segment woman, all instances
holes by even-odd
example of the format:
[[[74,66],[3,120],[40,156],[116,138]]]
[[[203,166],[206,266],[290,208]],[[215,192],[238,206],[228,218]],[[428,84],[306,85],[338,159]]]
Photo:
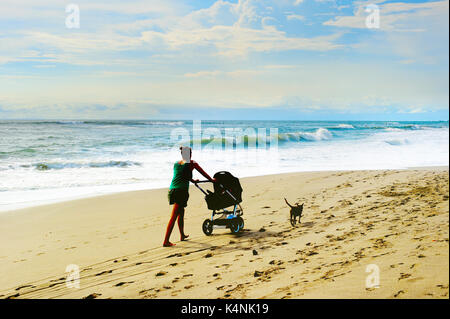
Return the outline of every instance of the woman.
[[[191,160],[192,154],[192,149],[189,147],[180,147],[182,159],[174,164],[174,174],[168,195],[169,203],[171,205],[173,204],[172,214],[167,227],[165,238],[163,245],[165,248],[176,245],[169,241],[171,233],[173,229],[176,220],[178,220],[178,224],[182,242],[190,236],[184,234],[184,214],[189,196],[188,190],[190,181],[195,182],[199,180],[192,180],[192,171],[195,169],[211,182],[216,181],[208,175],[195,161]]]

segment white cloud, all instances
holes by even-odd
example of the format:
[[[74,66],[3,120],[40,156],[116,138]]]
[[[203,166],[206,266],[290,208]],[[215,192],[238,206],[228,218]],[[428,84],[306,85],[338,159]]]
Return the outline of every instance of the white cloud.
[[[191,78],[208,78],[227,77],[231,77],[240,78],[258,75],[264,72],[263,70],[240,69],[236,70],[230,71],[222,71],[218,70],[210,71],[201,71],[193,73],[188,73],[184,74],[184,77]]]
[[[101,11],[102,12],[111,12],[123,14],[159,14],[164,15],[177,14],[187,10],[187,6],[183,5],[180,1],[172,0],[130,0],[126,1],[112,0],[98,0],[94,1],[84,0],[67,1],[55,0],[2,0],[0,3],[0,17],[9,19],[14,18],[25,19],[39,19],[60,18],[63,22],[66,15],[65,8],[70,2],[78,5],[82,16],[88,13]]]
[[[181,9],[174,9],[174,1],[135,1],[123,3],[116,1],[104,1],[94,2],[80,1],[81,19],[89,12],[98,10],[104,12],[112,11],[130,15],[137,13],[159,13],[153,18],[127,23],[113,23],[102,26],[94,31],[89,29],[89,23],[82,22],[83,27],[76,31],[68,30],[63,27],[65,12],[59,0],[44,0],[38,3],[25,0],[6,0],[0,4],[0,10],[10,5],[15,8],[28,7],[51,12],[62,9],[58,16],[61,27],[55,28],[33,28],[25,30],[18,30],[3,37],[0,43],[0,64],[15,61],[39,61],[43,63],[65,63],[79,65],[100,65],[123,63],[128,66],[147,62],[143,59],[127,58],[125,53],[121,59],[110,55],[122,52],[140,50],[167,56],[172,53],[178,52],[177,58],[183,56],[192,49],[196,55],[232,57],[244,57],[253,52],[279,52],[289,50],[325,51],[338,49],[343,46],[335,42],[341,34],[310,37],[299,37],[289,36],[275,25],[277,21],[274,17],[269,15],[272,10],[268,10],[266,5],[256,0],[241,0],[236,3],[218,0],[210,7],[180,14]],[[31,47],[37,54],[33,57],[26,56]],[[302,19],[301,15],[292,15],[287,19]]]
[[[290,37],[286,36],[285,32],[280,31],[273,27],[268,27],[261,29],[244,28],[239,26],[213,26],[215,27],[205,29],[185,30],[177,29],[167,33],[163,33],[152,31],[143,32],[142,36],[145,42],[152,43],[160,39],[164,41],[171,49],[180,49],[185,46],[208,47],[216,48],[218,55],[233,57],[238,56],[244,56],[251,52],[266,52],[292,50],[326,51],[340,48],[343,46],[334,42],[340,37],[340,33],[328,36],[321,36],[313,38],[306,38]]]
[[[421,108],[416,108],[412,109],[409,113],[413,114],[418,113],[424,113],[425,111]]]
[[[200,72],[190,73],[186,73],[184,76],[188,78],[213,78],[219,75],[221,75],[224,73],[221,71],[198,71]]]
[[[300,67],[297,65],[295,65],[279,64],[275,65],[265,65],[264,68],[267,69],[292,69]]]
[[[335,39],[339,38],[339,34],[309,38],[288,37],[285,32],[279,30],[273,25],[269,25],[268,21],[276,21],[273,17],[265,16],[258,12],[257,1],[249,0],[241,0],[235,4],[223,0],[219,0],[209,8],[196,11],[191,13],[173,25],[168,27],[163,32],[151,31],[143,31],[142,35],[145,40],[150,43],[161,41],[172,49],[179,49],[185,46],[198,46],[216,49],[218,55],[233,57],[246,55],[250,52],[263,52],[293,50],[311,50],[324,51],[336,49],[343,46],[335,43]],[[222,13],[222,18],[218,24],[218,12]],[[292,19],[302,17],[293,15]]]
[[[37,110],[51,102],[58,106],[99,104],[110,105],[129,105],[132,112],[155,106],[249,107],[296,106],[342,110],[360,110],[368,105],[388,107],[395,104],[404,105],[406,110],[429,109],[434,105],[448,105],[448,73],[414,69],[416,61],[432,61],[440,54],[448,61],[448,42],[442,35],[448,28],[448,1],[417,4],[388,3],[382,5],[382,30],[363,31],[365,12],[356,10],[353,16],[340,16],[326,22],[328,32],[324,34],[322,26],[310,33],[311,27],[298,23],[304,29],[292,31],[282,25],[284,15],[290,21],[301,20],[304,16],[292,11],[293,0],[286,1],[291,7],[287,9],[277,2],[267,9],[268,0],[241,0],[237,2],[218,0],[209,7],[197,10],[180,9],[171,2],[160,1],[161,7],[150,8],[152,1],[111,2],[111,8],[107,8],[107,0],[80,4],[82,19],[87,15],[85,11],[99,13],[99,21],[106,16],[121,17],[117,22],[113,18],[106,24],[90,28],[84,19],[80,30],[67,30],[63,26],[64,9],[55,18],[51,13],[61,6],[60,0],[43,0],[35,3],[53,4],[48,16],[56,19],[58,24],[40,22],[25,30],[3,31],[0,35],[0,65],[10,62],[36,62],[29,74],[6,74],[0,78],[0,96],[3,109],[31,105]],[[344,64],[347,58],[328,52],[345,48],[341,52],[356,57],[354,64]],[[279,53],[285,51],[309,51],[315,54],[272,54],[269,61],[264,53]],[[377,54],[386,60],[376,65],[366,55],[377,58]],[[145,19],[139,20],[133,15],[141,10],[147,13]],[[341,38],[344,28],[357,28],[345,38]],[[305,11],[308,22],[317,23],[315,15]],[[83,65],[83,68],[69,68],[69,73],[62,64]],[[8,7],[3,1],[0,5],[0,16],[6,15],[1,9]],[[349,38],[362,41],[349,47]],[[33,72],[46,76],[41,78],[32,77]],[[297,65],[305,55],[307,63]],[[19,72],[7,65],[1,68]],[[47,111],[58,113],[56,106]],[[396,67],[392,62],[396,57],[399,63]],[[16,1],[6,0],[12,7]],[[17,0],[18,6],[26,0]],[[133,7],[137,2],[143,7]]]
[[[299,20],[301,21],[305,19],[305,17],[301,15],[294,14],[290,14],[286,16],[288,20]]]
[[[426,110],[448,103],[447,83],[443,77],[433,77],[406,69],[400,71],[392,69],[392,65],[371,65],[351,63],[335,63],[328,61],[320,64],[305,63],[301,65],[270,65],[232,70],[222,69],[194,71],[175,78],[165,79],[158,75],[150,77],[141,76],[135,79],[131,76],[125,81],[100,81],[94,76],[48,78],[41,81],[30,79],[0,79],[2,106],[11,108],[28,105],[38,108],[49,103],[49,96],[54,104],[88,105],[92,104],[113,105],[133,105],[140,101],[138,105],[151,104],[166,107],[176,106],[197,107],[247,107],[310,106],[326,108],[333,110],[356,111],[363,109],[367,106],[384,106],[403,105],[409,110],[409,105]],[[104,75],[117,78],[118,73]],[[22,94],[25,86],[27,94]],[[28,88],[27,83],[33,84]]]
[[[371,29],[369,34],[359,43],[352,46],[361,52],[384,55],[388,54],[400,57],[399,63],[405,64],[418,63],[432,64],[448,60],[448,0],[441,1],[418,3],[392,3],[380,4],[380,29]],[[343,28],[366,29],[365,20],[367,16],[365,3],[359,5],[352,16],[339,16],[324,23],[324,25]]]

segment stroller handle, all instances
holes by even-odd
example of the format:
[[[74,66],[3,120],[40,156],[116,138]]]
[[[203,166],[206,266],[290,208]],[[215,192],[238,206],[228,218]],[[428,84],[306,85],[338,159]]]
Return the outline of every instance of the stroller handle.
[[[213,182],[208,180],[204,180],[202,181],[197,181],[193,182],[196,187],[201,191],[202,191],[203,194],[207,195],[208,193],[203,190],[198,184],[203,183],[215,183]],[[232,198],[232,199],[236,201],[235,195],[234,197],[232,193],[221,184],[218,185]]]
[[[214,183],[212,181],[206,180],[201,180],[193,182],[194,184],[205,183]]]

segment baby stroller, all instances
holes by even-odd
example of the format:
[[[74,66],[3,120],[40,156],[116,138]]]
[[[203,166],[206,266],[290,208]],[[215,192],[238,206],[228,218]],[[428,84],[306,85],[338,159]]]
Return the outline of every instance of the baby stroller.
[[[208,236],[210,236],[215,228],[229,228],[232,233],[237,233],[243,230],[244,226],[243,214],[243,210],[240,204],[242,201],[242,189],[238,178],[234,177],[230,172],[221,171],[216,173],[214,177],[216,181],[214,184],[214,192],[204,190],[197,184],[211,182],[209,181],[199,181],[194,184],[204,193],[208,209],[213,211],[210,219],[206,219],[203,223],[202,228],[204,233]],[[222,215],[216,218],[215,217],[216,215]]]

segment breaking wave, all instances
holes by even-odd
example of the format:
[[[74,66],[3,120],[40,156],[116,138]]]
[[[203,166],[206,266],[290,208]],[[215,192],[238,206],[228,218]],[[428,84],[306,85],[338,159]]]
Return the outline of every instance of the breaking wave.
[[[141,163],[137,162],[127,161],[116,161],[110,160],[112,161],[100,162],[78,163],[60,163],[56,162],[48,163],[42,162],[44,163],[36,163],[31,166],[40,171],[55,170],[70,168],[96,168],[117,167],[122,168],[136,166],[141,166]]]

